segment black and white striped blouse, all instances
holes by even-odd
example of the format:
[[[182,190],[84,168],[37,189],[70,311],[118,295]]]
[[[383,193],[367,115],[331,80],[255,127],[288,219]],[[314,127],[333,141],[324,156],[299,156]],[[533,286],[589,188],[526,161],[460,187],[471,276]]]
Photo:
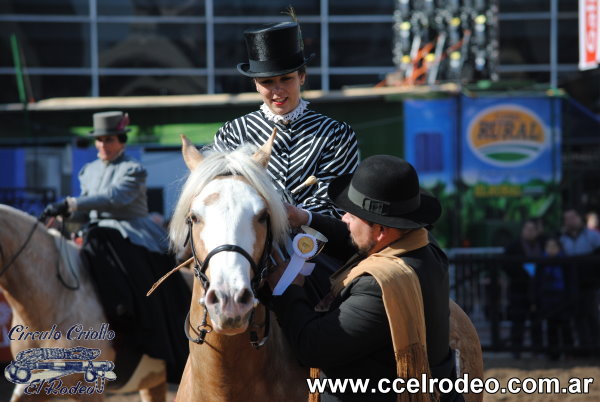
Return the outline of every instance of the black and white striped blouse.
[[[259,146],[265,143],[272,133],[273,127],[277,125],[277,133],[268,167],[268,172],[278,186],[290,192],[313,174],[320,181],[313,186],[305,187],[293,196],[297,205],[308,210],[339,217],[341,212],[327,202],[327,189],[330,182],[336,177],[353,172],[358,164],[358,147],[355,133],[349,125],[307,109],[301,116],[288,124],[276,123],[267,119],[262,111],[256,111],[226,123],[215,135],[214,144],[210,147],[218,151],[230,151],[242,144],[249,143]]]

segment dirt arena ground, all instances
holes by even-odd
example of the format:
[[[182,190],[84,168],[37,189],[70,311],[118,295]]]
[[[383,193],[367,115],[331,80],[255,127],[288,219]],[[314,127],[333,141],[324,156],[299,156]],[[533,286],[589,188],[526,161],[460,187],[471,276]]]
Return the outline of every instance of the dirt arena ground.
[[[510,402],[514,401],[549,402],[576,402],[583,401],[596,402],[600,401],[600,359],[581,359],[573,360],[565,359],[555,362],[551,362],[544,358],[535,358],[525,354],[521,360],[514,360],[507,354],[494,353],[496,354],[486,353],[485,357],[485,372],[486,378],[494,377],[500,381],[501,386],[505,386],[509,378],[517,377],[522,380],[529,377],[534,378],[548,378],[555,377],[560,379],[561,385],[568,384],[569,378],[593,378],[595,382],[592,383],[589,394],[585,395],[524,394],[510,395],[506,394],[484,395],[484,402]],[[9,401],[13,385],[3,378],[0,382],[0,401]],[[140,397],[136,394],[106,396],[108,402],[138,402]],[[177,385],[170,385],[168,394],[167,401],[174,401]]]
[[[485,362],[485,378],[495,377],[500,381],[501,386],[505,386],[510,378],[516,377],[522,380],[529,377],[534,378],[559,378],[561,387],[567,386],[570,378],[594,378],[589,394],[570,395],[566,394],[526,394],[522,393],[514,395],[503,394],[485,395],[484,402],[508,401],[557,402],[600,401],[600,359],[562,359],[556,362],[549,361],[544,358],[533,358],[526,355],[520,360],[512,359],[509,354],[486,354],[484,358]]]

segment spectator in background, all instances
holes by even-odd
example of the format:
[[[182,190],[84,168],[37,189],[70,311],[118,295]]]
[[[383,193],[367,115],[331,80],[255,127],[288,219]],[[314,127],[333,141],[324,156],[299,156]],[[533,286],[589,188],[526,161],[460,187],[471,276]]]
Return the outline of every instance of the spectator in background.
[[[554,262],[550,262],[547,264],[541,264],[537,267],[535,275],[535,291],[536,311],[540,320],[546,320],[547,326],[547,342],[545,345],[548,356],[551,360],[557,360],[560,356],[560,352],[559,347],[572,346],[572,337],[570,325],[567,291],[568,287],[568,272],[564,267]],[[543,255],[550,258],[561,257],[565,255],[559,239],[555,237],[550,237],[545,242]]]
[[[540,243],[540,244],[544,245],[547,239],[547,237],[545,229],[545,223],[543,218],[542,217],[538,217],[532,219],[536,226],[537,234],[537,238]]]
[[[592,254],[600,248],[600,234],[592,230],[584,225],[582,216],[576,209],[569,209],[564,212],[563,219],[563,230],[564,232],[560,239],[567,255],[581,255]]]
[[[591,211],[586,214],[586,224],[587,228],[593,231],[600,233],[600,229],[598,215],[595,211]]]
[[[512,322],[510,335],[510,339],[514,357],[518,360],[523,345],[526,319],[532,322],[531,337],[535,344],[539,344],[540,336],[539,325],[533,325],[538,323],[537,317],[535,317],[534,310],[533,277],[535,273],[535,265],[524,261],[519,261],[505,265],[505,270],[509,280],[509,315],[508,319]],[[505,255],[510,256],[535,257],[541,257],[543,252],[543,244],[539,241],[540,237],[536,220],[528,219],[523,223],[521,231],[520,238],[505,248]]]
[[[575,327],[580,347],[592,347],[598,345],[600,335],[598,311],[598,301],[596,295],[600,280],[600,268],[591,263],[580,263],[573,267],[573,271],[576,291],[573,309],[575,313]],[[560,239],[565,252],[569,256],[592,255],[600,250],[600,233],[591,230],[584,225],[582,215],[574,209],[569,209],[564,212],[563,219],[563,228],[564,232]]]

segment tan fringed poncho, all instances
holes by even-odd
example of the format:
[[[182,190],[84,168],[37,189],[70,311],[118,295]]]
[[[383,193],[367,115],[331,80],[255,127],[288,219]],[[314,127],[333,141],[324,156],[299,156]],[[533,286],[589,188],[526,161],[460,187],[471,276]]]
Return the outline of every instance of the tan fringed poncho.
[[[426,333],[422,295],[418,277],[413,269],[401,260],[398,256],[408,252],[425,246],[429,243],[427,231],[423,229],[418,229],[407,234],[402,238],[379,252],[371,255],[355,266],[335,273],[331,278],[333,295],[336,295],[353,280],[359,276],[367,274],[371,275],[376,279],[382,290],[383,300],[390,326],[397,367],[397,377],[402,378],[421,378],[421,374],[426,373],[429,378],[429,369],[426,345]],[[428,394],[410,394],[406,392],[398,395],[398,401],[407,402],[424,402],[433,400],[435,396]],[[308,400],[319,400],[313,394]],[[317,374],[314,370],[310,374]]]

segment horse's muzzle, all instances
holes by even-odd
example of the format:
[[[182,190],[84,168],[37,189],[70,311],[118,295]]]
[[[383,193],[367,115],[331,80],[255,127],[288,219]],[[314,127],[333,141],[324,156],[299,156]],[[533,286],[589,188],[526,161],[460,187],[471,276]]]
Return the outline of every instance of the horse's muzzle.
[[[251,312],[255,306],[255,299],[253,293],[249,288],[224,290],[210,288],[203,299],[216,332],[231,335],[237,334],[245,331],[248,325]]]

